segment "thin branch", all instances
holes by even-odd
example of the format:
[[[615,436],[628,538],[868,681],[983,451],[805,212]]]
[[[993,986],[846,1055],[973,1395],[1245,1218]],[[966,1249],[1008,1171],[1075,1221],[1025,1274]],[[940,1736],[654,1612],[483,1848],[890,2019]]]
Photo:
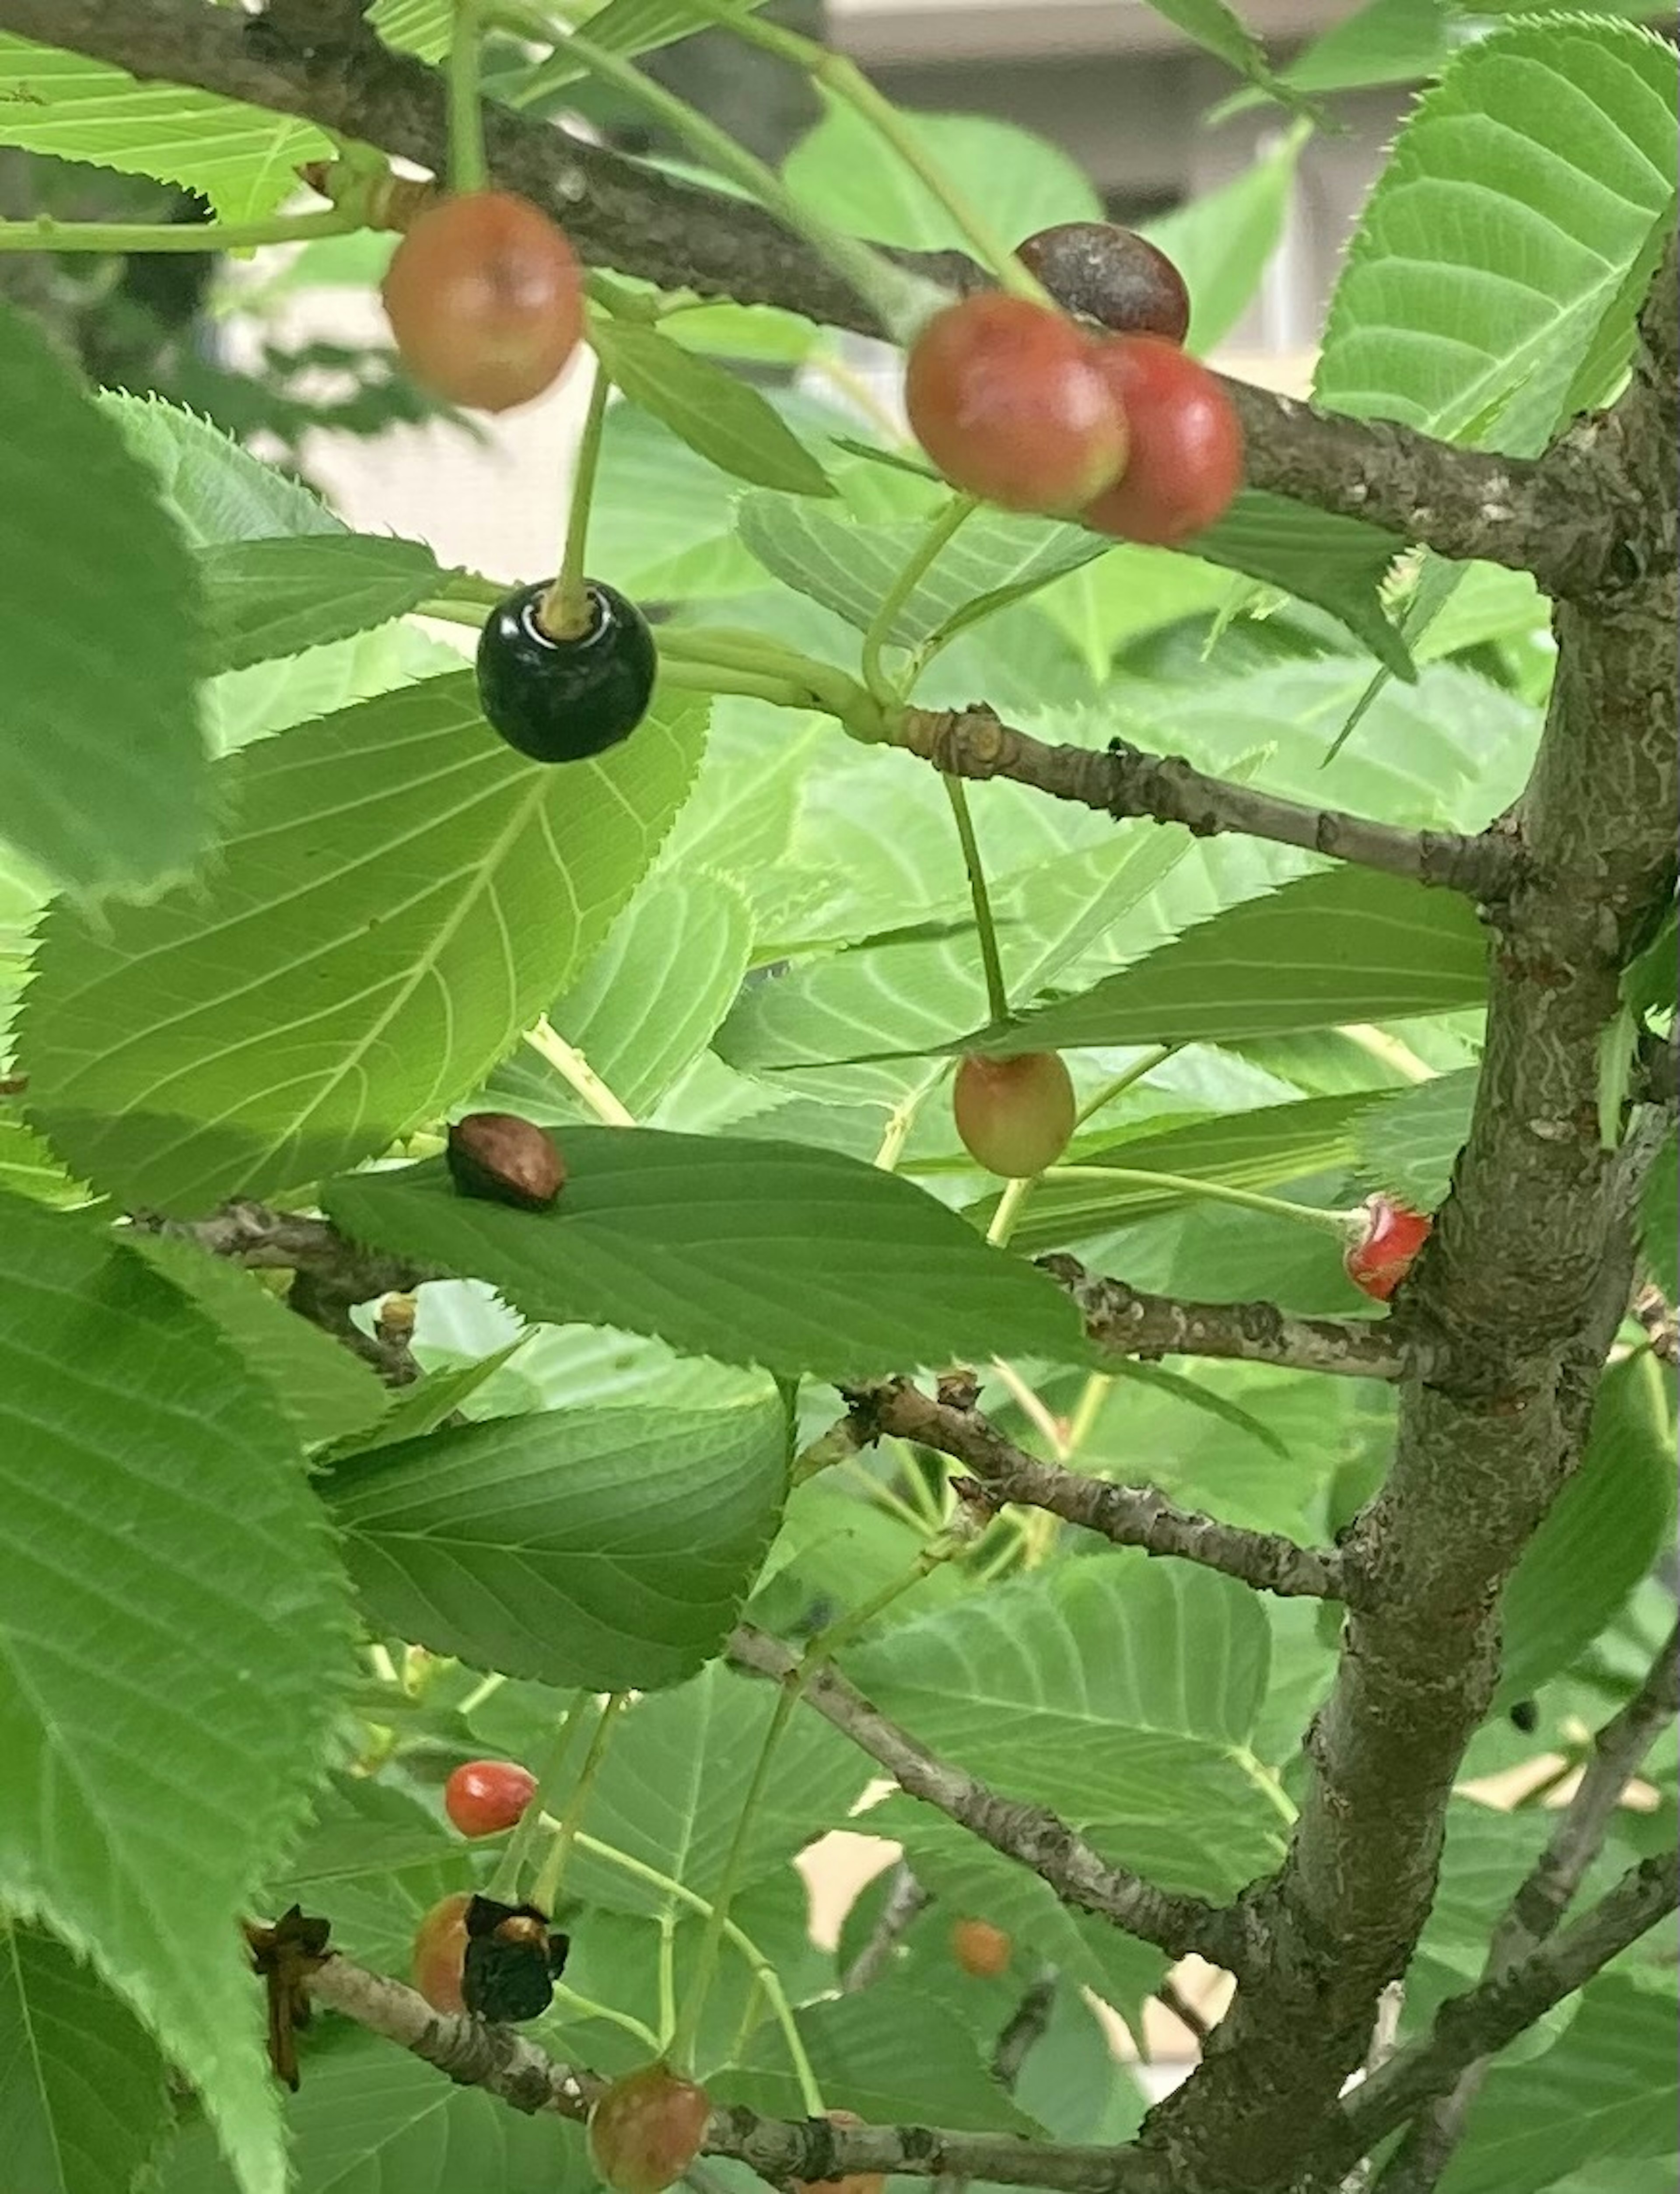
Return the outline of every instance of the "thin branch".
[[[1135,2149],[1083,2148],[998,2134],[943,2131],[923,2126],[885,2127],[837,2125],[826,2118],[791,2122],[765,2117],[741,2105],[714,2111],[702,2153],[745,2161],[774,2185],[796,2179],[815,2184],[861,2174],[901,2174],[926,2178],[949,2176],[1053,2190],[1053,2194],[1169,2194],[1161,2162]],[[335,1954],[312,1975],[307,1984],[317,2002],[410,2051],[459,2084],[479,2087],[525,2114],[551,2111],[575,2121],[582,2120],[607,2082],[595,2074],[553,2060],[538,2045],[507,2028],[438,2013],[412,1990]]]
[[[1281,1596],[1348,1600],[1357,1597],[1357,1580],[1348,1574],[1339,1552],[1304,1548],[1285,1536],[1237,1527],[1174,1505],[1154,1486],[1118,1485],[1035,1458],[1004,1439],[978,1411],[944,1398],[932,1399],[908,1381],[896,1380],[863,1389],[861,1394],[881,1433],[919,1443],[964,1462],[992,1500],[1035,1507],[1123,1546],[1191,1561]]]
[[[1394,1319],[1363,1321],[1296,1317],[1265,1302],[1203,1303],[1148,1294],[1116,1279],[1090,1273],[1074,1257],[1055,1253],[1035,1261],[1074,1297],[1084,1318],[1088,1339],[1113,1355],[1149,1359],[1175,1354],[1267,1364],[1285,1370],[1389,1381],[1398,1380],[1408,1368],[1424,1369],[1415,1350],[1400,1340]]]
[[[1649,1857],[1628,1870],[1597,1904],[1517,1964],[1439,2007],[1429,2036],[1396,2054],[1358,2087],[1341,2106],[1333,2154],[1350,2164],[1434,2097],[1448,2088],[1471,2063],[1497,2053],[1587,1982],[1680,1904],[1680,1854],[1667,1852]]]
[[[1236,1971],[1244,1960],[1246,1936],[1241,1915],[1189,1895],[1162,1891],[1128,1869],[1109,1864],[1048,1807],[1004,1797],[961,1768],[939,1758],[880,1712],[838,1672],[823,1666],[804,1678],[802,1697],[881,1766],[908,1795],[924,1801],[1037,1875],[1069,1907],[1098,1915],[1176,1957],[1195,1951],[1213,1963]],[[731,1635],[725,1657],[737,1666],[783,1682],[800,1668],[799,1656],[779,1640],[743,1624]]]
[[[1188,1997],[1178,1983],[1168,1978],[1155,1991],[1155,2000],[1191,2035],[1199,2050],[1205,2044],[1213,2029],[1211,2022]]]
[[[1053,1967],[1047,1967],[1027,1987],[999,2036],[989,2065],[993,2078],[1006,2090],[1012,2090],[1030,2053],[1044,2037],[1054,2011],[1058,1989],[1058,1976]]]
[[[918,1881],[909,1866],[901,1862],[894,1869],[886,1902],[867,1940],[842,1977],[840,1985],[843,1993],[856,1993],[872,1984],[886,1968],[905,1932],[932,1901],[931,1893]]]
[[[1329,415],[1275,393],[1227,382],[1245,428],[1250,484],[1369,524],[1454,558],[1476,557],[1533,571],[1548,594],[1585,599],[1606,583],[1628,531],[1660,522],[1600,461],[1591,442],[1569,441],[1535,462],[1457,449],[1401,424]],[[352,47],[337,38],[293,40],[284,21],[190,0],[0,0],[0,26],[20,36],[111,63],[142,78],[188,84],[312,122],[443,173],[448,138],[443,80],[434,69],[387,50],[369,32]],[[831,267],[760,208],[665,177],[534,118],[486,106],[487,155],[497,181],[545,205],[564,221],[584,259],[669,287],[782,307],[822,324],[879,334],[871,310]],[[892,259],[955,290],[984,286],[988,276],[960,255],[892,253]]]
[[[1402,829],[1331,808],[1318,807],[1206,774],[1182,759],[1156,755],[1117,740],[1103,749],[1050,744],[1003,722],[983,704],[958,710],[907,709],[892,734],[895,743],[948,775],[979,781],[1004,778],[1118,818],[1140,817],[1182,824],[1199,837],[1235,832],[1307,850],[1466,893],[1481,903],[1504,898],[1521,870],[1522,850],[1516,839],[1492,831],[1475,836]]]
[[[1631,1779],[1660,1731],[1680,1712],[1680,1625],[1675,1626],[1637,1692],[1596,1737],[1593,1755],[1571,1800],[1560,1814],[1545,1847],[1518,1891],[1492,1938],[1484,1975],[1488,1979],[1510,1970],[1553,1933],[1603,1845]],[[1419,2115],[1379,2180],[1385,2194],[1429,2194],[1462,2139],[1489,2067],[1485,2057],[1467,2068],[1451,2090]]]

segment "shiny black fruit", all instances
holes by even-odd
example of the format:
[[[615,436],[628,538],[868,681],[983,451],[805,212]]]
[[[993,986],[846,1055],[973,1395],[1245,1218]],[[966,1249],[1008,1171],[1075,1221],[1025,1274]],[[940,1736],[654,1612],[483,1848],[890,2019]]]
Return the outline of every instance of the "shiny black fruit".
[[[657,669],[657,649],[648,623],[634,603],[610,586],[592,580],[588,589],[591,623],[576,639],[555,640],[544,632],[536,617],[548,583],[528,586],[508,595],[494,609],[483,629],[476,656],[479,703],[486,719],[507,744],[531,759],[553,764],[595,755],[628,736],[646,713]]]

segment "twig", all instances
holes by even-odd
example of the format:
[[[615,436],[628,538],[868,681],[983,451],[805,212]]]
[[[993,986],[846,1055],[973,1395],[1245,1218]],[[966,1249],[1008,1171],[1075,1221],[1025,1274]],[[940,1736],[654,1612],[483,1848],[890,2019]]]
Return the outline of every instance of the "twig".
[[[1295,1317],[1266,1302],[1213,1303],[1191,1301],[1144,1293],[1119,1280],[1092,1273],[1070,1255],[1054,1253],[1035,1261],[1075,1300],[1092,1342],[1115,1355],[1149,1359],[1175,1354],[1269,1364],[1281,1369],[1379,1380],[1397,1381],[1408,1368],[1425,1368],[1413,1347],[1398,1336],[1393,1319],[1379,1322]]]
[[[1304,1548],[1282,1535],[1248,1530],[1180,1508],[1153,1487],[1118,1485],[1036,1459],[1005,1439],[978,1411],[945,1398],[932,1399],[907,1381],[897,1380],[862,1390],[880,1431],[931,1447],[966,1464],[993,1499],[1041,1508],[1121,1545],[1192,1561],[1278,1595],[1357,1601],[1359,1586],[1338,1551]]]
[[[1047,1967],[1026,1989],[1001,2033],[994,2050],[990,2068],[992,2076],[1006,2090],[1012,2090],[1029,2055],[1046,2032],[1057,1999],[1059,1979],[1054,1967]]]
[[[1573,1797],[1559,1816],[1546,1847],[1518,1890],[1492,1939],[1485,1971],[1488,1979],[1508,1971],[1553,1933],[1600,1849],[1631,1777],[1661,1729],[1680,1712],[1680,1625],[1676,1626],[1654,1659],[1639,1690],[1597,1736],[1591,1759]],[[1428,2194],[1460,2142],[1489,2067],[1485,2058],[1468,2066],[1452,2089],[1419,2115],[1381,2176],[1384,2194]]]
[[[1246,1961],[1246,1934],[1241,1915],[1191,1896],[1162,1891],[1127,1869],[1110,1864],[1048,1807],[1003,1797],[961,1768],[940,1759],[879,1711],[845,1678],[826,1666],[806,1676],[802,1697],[895,1778],[905,1793],[929,1803],[1000,1852],[1030,1869],[1069,1907],[1097,1915],[1177,1957],[1195,1950],[1212,1962],[1239,1971]],[[725,1656],[737,1666],[782,1682],[800,1667],[799,1656],[776,1639],[743,1624],[730,1636]]]
[[[1192,2035],[1199,2048],[1205,2042],[1212,2030],[1211,2023],[1188,1998],[1178,1984],[1169,1978],[1155,1990],[1155,2000]]]
[[[1182,824],[1199,837],[1233,832],[1304,849],[1466,893],[1479,903],[1502,899],[1515,885],[1523,862],[1520,841],[1501,833],[1459,834],[1407,830],[1332,808],[1321,808],[1207,774],[1179,758],[1156,755],[1116,740],[1104,749],[1050,744],[1001,721],[989,706],[977,704],[961,710],[906,709],[897,721],[893,741],[948,776],[983,781],[1002,777],[1118,818],[1142,817]]]
[[[840,1986],[843,1993],[856,1993],[873,1983],[884,1970],[906,1930],[932,1900],[930,1893],[917,1881],[908,1865],[902,1863],[895,1867],[886,1899],[867,1941],[842,1976]]]

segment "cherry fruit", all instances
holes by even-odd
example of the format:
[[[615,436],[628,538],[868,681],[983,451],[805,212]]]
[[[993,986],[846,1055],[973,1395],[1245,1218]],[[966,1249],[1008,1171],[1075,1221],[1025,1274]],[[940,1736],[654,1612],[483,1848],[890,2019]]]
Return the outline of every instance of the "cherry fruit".
[[[680,2179],[700,2151],[710,2113],[710,2103],[703,2088],[679,2076],[663,2063],[654,2062],[614,2082],[597,2100],[588,2120],[588,2142],[593,2161],[603,2182],[617,2194],[659,2194]]]
[[[811,2181],[795,2180],[791,2182],[793,2194],[882,2194],[886,2185],[885,2174],[855,2174],[842,2178]],[[865,2122],[851,2111],[835,2109],[826,2113],[830,2122],[837,2126],[857,2126]]]
[[[485,717],[507,743],[532,760],[553,764],[593,756],[628,737],[647,711],[658,669],[657,653],[651,629],[637,607],[615,589],[593,580],[588,585],[588,623],[576,637],[554,638],[542,626],[538,612],[549,588],[544,583],[516,590],[496,606],[482,629],[476,659],[478,692]]]
[[[1242,432],[1235,409],[1217,378],[1173,343],[1153,336],[1123,336],[1098,342],[1092,354],[1116,405],[1124,410],[1131,426],[1131,457],[1125,474],[1089,503],[1081,513],[1087,526],[1125,539],[1153,545],[1175,545],[1210,526],[1224,513],[1242,482],[1244,451]]]
[[[1074,221],[1054,226],[1031,235],[1018,247],[1017,256],[1068,312],[1094,321],[1115,333],[1150,334],[1178,344],[1184,341],[1190,319],[1190,300],[1181,273],[1167,255],[1133,231],[1103,221]]]
[[[1078,1112],[1071,1077],[1058,1053],[1031,1053],[1012,1058],[965,1057],[957,1070],[953,1094],[955,1123],[962,1144],[978,1163],[1003,1178],[1024,1178],[1041,1172],[1062,1156],[1073,1135]]]
[[[536,1791],[536,1779],[526,1769],[514,1763],[496,1760],[473,1760],[456,1768],[449,1777],[444,1789],[444,1806],[450,1821],[464,1836],[483,1837],[512,1828],[520,1819]]]
[[[514,194],[486,191],[444,198],[421,215],[408,229],[390,261],[381,294],[403,364],[416,382],[438,397],[476,409],[501,412],[538,397],[553,382],[575,351],[583,332],[584,312],[582,271],[565,234],[537,206]]]
[[[1405,1278],[1432,1230],[1432,1220],[1379,1193],[1366,1199],[1356,1234],[1350,1238],[1343,1255],[1344,1268],[1356,1286],[1376,1300],[1388,1301]]]
[[[904,393],[909,422],[923,450],[953,485],[1009,510],[1051,514],[1078,511],[1117,477],[1127,460],[1127,432],[1125,411],[1095,365],[1092,341],[1069,319],[1046,307],[998,291],[966,298],[937,313],[922,329],[908,353]]]
[[[445,1164],[458,1193],[480,1200],[497,1201],[524,1210],[542,1211],[553,1205],[566,1179],[565,1163],[550,1136],[535,1123],[511,1113],[484,1112],[470,1114],[450,1124],[446,1138]]]
[[[950,1938],[951,1953],[961,1970],[975,1978],[993,1979],[1001,1975],[1008,1967],[1012,1952],[1012,1939],[1009,1933],[984,1921],[970,1918],[958,1921],[952,1928]]]
[[[412,1956],[412,1973],[415,1988],[436,2011],[458,2014],[466,2009],[462,1987],[467,1944],[467,1912],[473,1900],[471,1892],[455,1892],[444,1898],[423,1915],[415,1938]]]
[[[461,1991],[465,2008],[477,2017],[502,2024],[535,2019],[548,2009],[553,2000],[553,1979],[563,1971],[571,1944],[567,1935],[551,1933],[547,1915],[534,1904],[509,1905],[480,1894],[471,1897],[465,1915],[466,1945]]]

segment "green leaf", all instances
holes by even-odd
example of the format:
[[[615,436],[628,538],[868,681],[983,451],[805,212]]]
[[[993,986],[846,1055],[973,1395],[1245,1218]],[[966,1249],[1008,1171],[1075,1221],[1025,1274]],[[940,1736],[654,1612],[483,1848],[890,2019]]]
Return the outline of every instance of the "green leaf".
[[[681,1352],[847,1381],[1002,1350],[1079,1361],[1082,1352],[1072,1307],[1043,1273],[985,1244],[960,1219],[905,1180],[830,1152],[771,1141],[580,1127],[564,1139],[570,1177],[558,1205],[544,1215],[522,1214],[455,1195],[441,1161],[333,1181],[324,1193],[330,1213],[353,1238],[488,1280],[529,1319],[611,1325],[660,1337]]]
[[[692,33],[708,28],[726,13],[746,14],[764,4],[764,0],[712,0],[712,4],[701,4],[699,0],[606,0],[580,23],[593,43],[620,55],[632,56],[663,47]],[[566,65],[563,49],[542,67],[542,81],[551,89],[588,75],[583,64]],[[378,0],[377,9],[405,14],[449,6],[451,0]]]
[[[224,221],[255,219],[273,211],[296,187],[295,168],[301,163],[333,158],[333,142],[312,124],[171,83],[141,83],[116,66],[0,32],[0,145],[174,182],[204,194]]]
[[[916,585],[892,621],[887,638],[896,646],[915,648],[950,636],[1056,577],[1102,554],[1107,543],[1081,528],[981,509],[968,520]],[[869,629],[886,593],[926,535],[922,522],[871,525],[814,508],[808,503],[756,493],[743,497],[737,510],[739,541],[775,577],[835,612],[860,631]]]
[[[1668,43],[1627,25],[1583,17],[1516,25],[1461,49],[1442,82],[1419,101],[1368,204],[1333,301],[1315,384],[1317,399],[1337,410],[1401,420],[1442,437],[1533,455],[1552,432],[1578,367],[1654,224],[1675,203],[1676,58]]]
[[[1677,1140],[1672,1131],[1649,1170],[1642,1204],[1641,1238],[1643,1256],[1654,1279],[1671,1304],[1680,1295],[1680,1264],[1677,1256],[1675,1213],[1680,1198],[1680,1183],[1677,1180]]]
[[[1318,93],[1394,83],[1414,84],[1436,77],[1452,49],[1456,0],[1368,0],[1368,3],[1322,33],[1283,70],[1284,78],[1299,91]]]
[[[1372,1103],[1359,1117],[1355,1137],[1360,1169],[1373,1187],[1396,1196],[1420,1211],[1436,1211],[1446,1199],[1455,1161],[1468,1135],[1480,1070],[1468,1067]]]
[[[0,709],[0,825],[16,847],[62,882],[91,897],[153,889],[187,870],[206,849],[211,827],[208,760],[200,729],[194,675],[201,650],[194,571],[145,474],[35,325],[0,302],[0,409],[7,425],[0,449],[0,653],[7,667]]]
[[[1131,1171],[1159,1173],[1234,1187],[1260,1190],[1346,1166],[1355,1156],[1357,1125],[1373,1096],[1367,1091],[1247,1110],[1127,1136],[1069,1154],[1081,1169],[1112,1166]],[[1182,1208],[1195,1198],[1173,1182],[1156,1186],[1132,1180],[1058,1181],[1053,1177],[1040,1184],[1018,1218],[1010,1240],[1025,1254],[1065,1243],[1075,1233],[1088,1233]],[[974,1208],[976,1219],[995,1206],[990,1197]]]
[[[1608,1366],[1600,1387],[1583,1459],[1527,1548],[1505,1589],[1500,1608],[1504,1660],[1497,1704],[1529,1697],[1542,1682],[1568,1664],[1603,1630],[1652,1565],[1669,1532],[1673,1510],[1673,1407],[1671,1387],[1652,1353],[1644,1349]]]
[[[1539,2193],[1578,2166],[1607,2157],[1671,2157],[1675,2144],[1675,2062],[1671,1991],[1656,1996],[1620,1977],[1603,1977],[1583,1990],[1579,2013],[1565,2033],[1542,2057],[1517,2066],[1494,2065],[1470,2117],[1467,2137],[1439,2181],[1443,2194],[1509,2194],[1517,2187]]]
[[[475,1085],[554,996],[647,868],[692,778],[704,726],[704,704],[660,696],[634,737],[597,760],[549,769],[522,761],[487,730],[467,672],[433,679],[244,750],[223,765],[234,819],[215,876],[146,910],[122,909],[102,930],[61,909],[49,917],[21,1020],[20,1049],[31,1077],[30,1115],[71,1162],[131,1205],[193,1211],[229,1197],[294,1187],[374,1152]]]
[[[208,608],[215,669],[236,669],[353,635],[405,614],[438,591],[444,577],[430,550],[418,543],[370,536],[321,534],[221,543],[199,552],[198,563]]]
[[[572,988],[551,1008],[550,1019],[634,1115],[648,1111],[706,1046],[736,997],[750,962],[753,944],[752,912],[741,889],[730,880],[685,864],[661,866],[621,916]]]
[[[1192,42],[1216,57],[1259,89],[1286,104],[1298,106],[1301,103],[1287,82],[1272,71],[1262,43],[1224,0],[1149,0],[1153,11],[1177,26]]]
[[[892,1629],[883,1640],[845,1657],[845,1669],[874,1703],[930,1746],[1008,1795],[1052,1806],[1110,1855],[1174,1887],[1226,1896],[1270,1864],[1281,1844],[1288,1807],[1247,1744],[1265,1688],[1270,1632],[1253,1593],[1196,1566],[1126,1552],[1075,1559]]]
[[[628,399],[659,417],[680,439],[725,472],[764,488],[809,496],[830,496],[835,491],[823,468],[758,391],[728,370],[682,347],[651,328],[599,316],[592,323],[590,340],[607,373]]]
[[[1293,197],[1298,164],[1310,133],[1303,124],[1282,137],[1276,146],[1229,181],[1175,208],[1171,213],[1144,224],[1142,232],[1172,259],[1184,278],[1193,304],[1185,346],[1194,355],[1206,355],[1230,335],[1253,300],[1280,242]]]
[[[832,101],[823,119],[794,148],[784,166],[784,180],[793,194],[828,221],[880,244],[925,250],[970,249],[970,240],[923,181],[865,118],[839,101]],[[1011,237],[1023,238],[1052,223],[1103,218],[1104,207],[1087,178],[1063,150],[1043,139],[990,116],[908,114],[920,147],[956,188],[986,206],[1006,208]]]
[[[155,476],[166,508],[192,546],[199,548],[283,536],[345,534],[347,527],[314,494],[290,475],[255,458],[211,422],[154,397],[140,397],[106,390],[95,399],[97,409],[114,421],[129,450]]]
[[[453,0],[375,0],[367,10],[367,20],[385,43],[398,51],[410,53],[426,61],[437,62],[449,51],[454,16]]]
[[[780,1403],[773,1395],[747,1410],[701,1412],[645,1409],[556,1410],[439,1431],[419,1440],[379,1447],[335,1468],[323,1489],[345,1536],[345,1558],[374,1626],[483,1668],[600,1691],[652,1689],[685,1680],[720,1648],[773,1531],[786,1484],[786,1436]]]
[[[0,1496],[9,1521],[0,1544],[0,1743],[8,1763],[8,1802],[0,1813],[0,1900],[46,1925],[84,1956],[192,2076],[245,2194],[280,2194],[284,2175],[279,2118],[261,2042],[260,2011],[234,1925],[278,1849],[296,1827],[335,1720],[349,1658],[348,1605],[320,1511],[267,1391],[169,1283],[86,1221],[9,1200],[0,1230]]]
[[[317,1798],[313,1821],[276,1878],[265,1885],[265,1910],[282,1912],[295,1901],[307,1911],[330,1914],[335,1947],[376,1969],[407,1976],[417,1923],[433,1904],[473,1878],[460,1839],[440,1817],[440,1808],[423,1805],[406,1792],[361,1777],[337,1776]],[[463,1723],[450,1734],[457,1746],[481,1749]],[[552,1737],[553,1718],[538,1742],[545,1747]],[[304,2073],[306,2087],[316,2076],[312,2065]]]
[[[236,1349],[249,1369],[268,1387],[270,1401],[291,1423],[299,1439],[311,1445],[367,1429],[386,1411],[387,1394],[374,1370],[318,1327],[290,1310],[255,1275],[210,1255],[186,1239],[137,1233],[127,1238],[129,1246],[174,1284]]]
[[[165,2063],[152,2040],[128,2009],[55,1938],[24,1925],[0,1927],[0,2122],[12,2183],[32,2194],[128,2194],[131,2183],[172,2122]]]
[[[1455,895],[1380,873],[1348,867],[1308,875],[1220,913],[1080,996],[1018,1017],[1005,1032],[974,1038],[977,1047],[992,1051],[1201,1040],[1223,1041],[1447,1012],[1478,1006],[1485,996],[1488,939],[1472,909]]]
[[[300,2094],[287,2105],[292,2145],[291,2194],[464,2194],[464,2189],[496,2189],[496,2194],[592,2194],[598,2183],[587,2157],[582,2130],[546,2112],[525,2116],[479,2088],[455,2085],[426,2063],[376,2036],[358,2032],[341,2037],[329,2050],[305,2042],[307,2068]],[[232,2194],[232,2183],[202,2128],[186,2132],[160,2173],[158,2194]]]
[[[639,600],[708,600],[748,593],[763,585],[762,569],[734,537],[736,482],[683,442],[652,415],[628,404],[610,406],[603,429],[600,465],[589,531],[590,564],[594,573]]]
[[[927,1998],[892,1975],[859,1992],[801,2007],[795,2020],[825,2099],[872,2123],[921,2123],[930,2116],[929,2098],[937,2098],[939,2118],[972,2128],[1030,2133],[1037,2129],[991,2075],[974,2042],[950,2019],[930,2019]],[[805,2111],[782,2037],[774,2027],[765,2027],[750,2042],[739,2066],[715,2076],[708,2088],[720,2101],[744,2102],[771,2116],[801,2117]]]
[[[1373,653],[1393,675],[1410,683],[1416,675],[1406,641],[1384,607],[1379,589],[1402,543],[1397,537],[1359,520],[1325,513],[1261,491],[1244,490],[1218,524],[1190,538],[1186,552],[1282,590],[1326,611]]]

